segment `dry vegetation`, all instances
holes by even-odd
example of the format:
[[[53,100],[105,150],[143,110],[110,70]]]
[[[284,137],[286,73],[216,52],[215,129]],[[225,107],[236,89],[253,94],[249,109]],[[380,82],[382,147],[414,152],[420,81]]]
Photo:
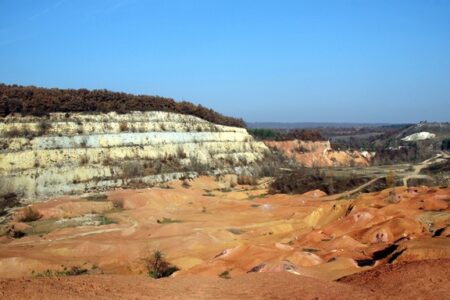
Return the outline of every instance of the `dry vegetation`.
[[[124,203],[123,199],[114,199],[110,202],[112,202],[114,208],[122,210],[124,209]]]
[[[240,185],[257,185],[257,179],[256,175],[248,175],[240,174],[237,179],[237,183]]]
[[[77,90],[71,89],[49,89],[30,86],[26,87],[22,86],[0,84],[0,117],[6,116],[12,113],[21,113],[25,115],[45,115],[52,112],[99,112],[106,113],[114,111],[120,113],[126,113],[132,111],[162,111],[178,113],[196,116],[208,121],[218,124],[230,126],[245,127],[245,122],[241,119],[224,116],[210,109],[187,102],[177,102],[173,99],[156,96],[134,95],[103,90],[93,90],[81,89]],[[45,126],[41,129],[47,130],[49,126]]]
[[[145,259],[145,262],[148,273],[149,276],[153,278],[157,279],[165,277],[169,277],[171,275],[175,272],[179,270],[177,267],[167,262],[164,257],[163,253],[159,250],[155,250],[149,257]]]
[[[253,129],[249,129],[249,133],[257,139],[262,140],[271,140],[284,141],[293,140],[298,139],[296,140],[311,141],[320,141],[327,140],[321,134],[319,130],[311,129],[294,129],[290,130],[276,129],[272,129],[257,128]]]
[[[24,222],[32,222],[37,220],[41,218],[42,216],[39,212],[39,211],[30,206],[26,206],[22,211],[22,213],[19,218],[19,221]]]
[[[280,193],[290,193],[299,194],[318,189],[330,195],[350,190],[359,186],[369,181],[370,177],[358,176],[358,177],[352,174],[337,176],[315,169],[300,168],[287,172],[283,172],[279,174],[271,185],[269,191],[271,194]]]
[[[0,216],[6,214],[8,208],[12,208],[19,205],[20,203],[17,194],[13,193],[8,193],[0,197]]]

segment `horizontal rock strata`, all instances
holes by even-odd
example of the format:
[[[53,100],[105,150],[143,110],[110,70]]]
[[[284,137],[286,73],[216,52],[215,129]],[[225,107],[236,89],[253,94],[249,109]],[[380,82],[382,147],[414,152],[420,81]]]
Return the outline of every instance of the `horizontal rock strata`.
[[[117,114],[55,113],[42,117],[13,115],[0,119],[0,195],[10,192],[14,192],[25,198],[35,199],[52,195],[83,192],[93,189],[105,189],[123,186],[132,183],[150,184],[167,180],[196,175],[200,171],[236,170],[261,160],[268,149],[263,143],[254,141],[245,129],[214,124],[193,116],[164,112],[134,112],[126,114]]]

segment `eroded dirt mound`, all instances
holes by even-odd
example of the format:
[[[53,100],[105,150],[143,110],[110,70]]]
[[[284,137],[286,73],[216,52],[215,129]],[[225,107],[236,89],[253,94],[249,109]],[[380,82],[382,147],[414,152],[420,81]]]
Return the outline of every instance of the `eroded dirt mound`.
[[[63,197],[32,205],[32,209],[38,211],[39,219],[32,221],[13,219],[8,225],[24,232],[25,236],[13,239],[11,235],[0,237],[0,277],[20,278],[26,276],[34,283],[36,274],[64,272],[61,266],[84,268],[88,274],[131,275],[147,275],[145,260],[156,248],[163,253],[166,260],[181,270],[172,275],[176,279],[192,283],[197,276],[209,277],[212,286],[227,277],[239,287],[241,277],[246,278],[248,273],[265,273],[283,277],[288,273],[328,281],[388,264],[429,259],[450,259],[450,212],[449,208],[450,188],[398,188],[350,197],[346,193],[331,195],[309,193],[305,195],[268,194],[265,186],[227,185],[218,178],[202,177],[191,181],[175,181],[154,188],[135,190],[117,190],[101,195]],[[289,287],[273,287],[268,297]],[[247,292],[247,287],[242,286],[242,290],[234,290],[229,286],[230,291]],[[69,279],[59,279],[51,282],[65,281]],[[193,290],[186,285],[186,291]]]
[[[434,299],[450,299],[449,291],[450,291],[450,259],[440,259],[438,260],[430,260],[407,262],[382,266],[378,268],[344,277],[338,282],[359,286],[368,289],[377,293],[381,293],[387,297],[395,297],[407,299],[415,299],[419,298]]]

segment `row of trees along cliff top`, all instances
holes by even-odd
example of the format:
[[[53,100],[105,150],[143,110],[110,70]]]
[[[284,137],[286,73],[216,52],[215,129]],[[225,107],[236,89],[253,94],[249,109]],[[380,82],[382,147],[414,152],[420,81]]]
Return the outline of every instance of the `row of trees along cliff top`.
[[[276,129],[272,129],[256,128],[254,129],[248,129],[249,133],[253,135],[256,139],[263,140],[267,140],[284,141],[293,140],[298,139],[296,140],[313,141],[323,141],[327,139],[321,135],[320,131],[312,129],[294,129],[290,130]]]
[[[34,115],[39,116],[54,112],[93,112],[106,113],[110,112],[125,113],[132,111],[162,111],[192,115],[217,124],[240,127],[246,127],[245,122],[241,119],[224,116],[208,108],[188,102],[177,102],[173,99],[156,96],[136,95],[105,90],[69,89],[60,89],[54,88],[50,89],[31,86],[21,86],[0,84],[0,117],[4,117],[12,113],[20,113],[24,115]]]

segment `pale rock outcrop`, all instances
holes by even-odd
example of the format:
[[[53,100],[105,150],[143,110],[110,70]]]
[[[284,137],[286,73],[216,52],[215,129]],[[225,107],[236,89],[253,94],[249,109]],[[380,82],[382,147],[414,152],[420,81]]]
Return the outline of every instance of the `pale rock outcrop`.
[[[177,178],[196,175],[199,167],[205,168],[209,171],[235,170],[261,160],[268,149],[263,143],[255,141],[244,128],[231,127],[214,124],[193,116],[166,112],[133,112],[125,114],[110,113],[106,114],[68,113],[54,113],[42,117],[13,115],[0,119],[0,195],[10,192],[16,193],[27,199],[35,199],[60,194],[77,193],[95,189],[106,189],[123,186],[132,182],[150,184]]]
[[[428,132],[422,131],[424,132],[420,132],[412,134],[401,139],[403,141],[411,142],[412,141],[419,141],[423,140],[432,139],[436,137],[436,134]]]

